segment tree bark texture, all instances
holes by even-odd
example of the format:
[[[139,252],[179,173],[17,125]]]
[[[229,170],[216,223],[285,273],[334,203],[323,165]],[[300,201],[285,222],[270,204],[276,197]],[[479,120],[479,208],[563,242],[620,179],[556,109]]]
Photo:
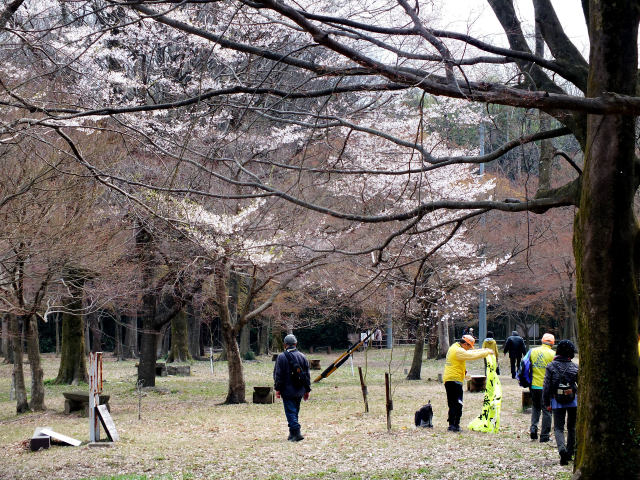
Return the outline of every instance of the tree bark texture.
[[[230,302],[228,284],[230,276],[229,266],[226,258],[222,258],[218,263],[214,280],[216,295],[216,302],[221,324],[222,333],[227,357],[229,378],[228,391],[225,403],[232,404],[245,403],[245,383],[243,373],[243,368],[237,339],[239,327],[242,322],[238,322],[234,325],[232,321],[229,305]]]
[[[187,313],[183,308],[171,321],[171,348],[168,357],[168,362],[185,362],[192,359],[188,347],[188,341],[189,337],[188,330],[188,322]]]
[[[43,369],[41,363],[37,318],[35,315],[23,318],[26,326],[26,334],[27,352],[30,365],[31,375],[31,393],[30,408],[34,411],[45,411],[44,397],[45,397]]]
[[[9,314],[2,316],[2,354],[4,358],[5,363],[12,363],[13,359],[12,348],[10,341],[9,320]]]
[[[59,370],[55,383],[60,384],[71,384],[76,385],[80,382],[88,382],[88,376],[86,362],[85,337],[84,319],[83,315],[71,312],[81,312],[83,307],[82,302],[82,286],[69,278],[67,282],[72,297],[67,299],[66,306],[68,312],[65,312],[62,317],[62,335],[61,356]]]
[[[438,359],[446,358],[446,354],[450,346],[449,337],[449,333],[448,320],[439,319],[438,322],[438,330],[439,348]]]
[[[124,352],[125,358],[137,358],[139,354],[138,349],[138,329],[137,322],[138,324],[137,314],[130,315],[132,316],[127,316],[127,320],[125,328],[124,337]]]
[[[637,229],[633,211],[633,200],[637,185],[634,178],[635,117],[617,115],[589,115],[580,207],[575,223],[574,236],[574,249],[576,261],[580,357],[578,422],[577,426],[578,444],[574,478],[583,479],[601,478],[604,471],[607,478],[637,478],[640,461],[640,408],[638,390],[638,367],[637,334],[638,294],[633,263],[635,237]],[[626,2],[600,2],[593,0],[589,3],[591,48],[588,97],[600,96],[608,92],[625,95],[635,95],[636,88],[638,6],[632,7]]]
[[[196,314],[192,304],[190,303],[187,309],[188,335],[189,341],[188,339],[189,353],[192,359],[198,360],[202,358],[201,339],[201,323],[200,316]]]
[[[239,350],[242,358],[244,358],[250,349],[250,326],[247,322],[242,328],[240,332],[240,339]]]
[[[423,318],[421,319],[416,332],[416,339],[411,367],[406,378],[409,380],[420,380],[421,374],[422,361],[424,352],[425,336],[426,326]]]
[[[95,352],[102,351],[102,329],[101,322],[99,316],[97,312],[91,312],[86,315],[86,319],[87,321],[91,339],[90,344],[91,346],[90,351]]]
[[[29,411],[23,367],[23,344],[21,336],[21,332],[20,319],[15,315],[9,315],[9,328],[10,334],[13,340],[13,356],[14,360],[13,367],[13,372],[15,385],[16,405],[16,412],[19,414]]]

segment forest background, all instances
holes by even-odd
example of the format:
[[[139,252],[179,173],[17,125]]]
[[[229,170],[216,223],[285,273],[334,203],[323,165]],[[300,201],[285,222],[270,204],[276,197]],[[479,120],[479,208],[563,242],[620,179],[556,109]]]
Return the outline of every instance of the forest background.
[[[3,313],[2,353],[11,364],[17,413],[45,409],[44,376],[40,353],[55,346],[61,358],[55,384],[76,384],[86,380],[86,352],[112,346],[117,359],[139,357],[138,382],[153,388],[158,357],[180,362],[205,355],[205,348],[219,349],[228,366],[227,404],[245,403],[243,358],[277,349],[283,331],[300,331],[302,347],[346,346],[348,334],[391,324],[395,338],[416,343],[409,378],[419,378],[425,344],[430,358],[440,358],[463,327],[474,324],[479,304],[487,306],[490,327],[500,340],[516,327],[527,337],[541,334],[531,325],[577,341],[580,350],[582,395],[576,475],[588,476],[605,468],[627,476],[640,456],[638,392],[635,189],[637,27],[638,7],[585,3],[581,14],[589,27],[589,62],[566,37],[550,1],[535,0],[532,23],[521,22],[511,0],[487,1],[504,33],[495,44],[479,35],[437,29],[443,22],[437,2],[411,6],[405,0],[338,5],[330,1],[297,6],[268,1],[170,3],[62,2],[16,0],[5,3],[0,18],[3,42],[0,216],[0,309]],[[615,354],[618,360],[615,376],[603,378],[598,368]],[[624,453],[611,447],[613,437],[631,447]],[[26,385],[23,364],[26,349],[31,386]]]

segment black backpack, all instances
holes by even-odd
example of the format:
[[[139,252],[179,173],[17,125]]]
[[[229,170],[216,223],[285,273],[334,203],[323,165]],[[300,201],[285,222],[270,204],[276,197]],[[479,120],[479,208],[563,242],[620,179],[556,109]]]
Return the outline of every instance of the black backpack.
[[[577,393],[577,384],[570,374],[568,372],[572,364],[568,363],[560,372],[560,378],[559,383],[554,394],[554,399],[561,404],[569,404],[574,401]]]
[[[292,385],[296,388],[307,387],[307,379],[302,367],[300,365],[293,354],[291,352],[285,351],[285,355],[289,363],[290,371],[290,380]]]

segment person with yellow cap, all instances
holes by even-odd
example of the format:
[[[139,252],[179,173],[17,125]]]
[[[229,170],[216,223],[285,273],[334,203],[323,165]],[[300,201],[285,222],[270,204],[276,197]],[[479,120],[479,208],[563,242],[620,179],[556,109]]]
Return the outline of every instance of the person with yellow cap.
[[[449,349],[446,356],[446,361],[443,376],[443,380],[447,396],[448,410],[448,431],[460,432],[460,422],[462,414],[463,402],[463,384],[466,373],[466,361],[476,360],[484,358],[491,354],[494,354],[493,350],[486,348],[474,350],[475,338],[468,334],[463,336],[461,340],[453,344]]]
[[[530,432],[530,438],[534,440],[538,439],[538,423],[542,412],[542,417],[540,437],[540,442],[548,442],[550,435],[552,419],[551,413],[544,408],[543,403],[543,390],[545,374],[547,366],[553,360],[555,355],[552,347],[555,341],[554,335],[550,333],[545,333],[542,337],[542,346],[531,349],[529,355],[531,364],[532,376],[532,380],[530,390],[532,405]]]

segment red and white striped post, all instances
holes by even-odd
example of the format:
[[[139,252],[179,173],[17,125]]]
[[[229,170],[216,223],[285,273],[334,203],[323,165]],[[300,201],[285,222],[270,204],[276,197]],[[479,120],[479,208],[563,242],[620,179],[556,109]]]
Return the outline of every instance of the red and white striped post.
[[[89,424],[90,442],[98,442],[100,439],[100,426],[97,408],[100,404],[99,399],[99,395],[102,391],[102,352],[90,352],[90,359],[89,384],[90,389],[89,394]]]

